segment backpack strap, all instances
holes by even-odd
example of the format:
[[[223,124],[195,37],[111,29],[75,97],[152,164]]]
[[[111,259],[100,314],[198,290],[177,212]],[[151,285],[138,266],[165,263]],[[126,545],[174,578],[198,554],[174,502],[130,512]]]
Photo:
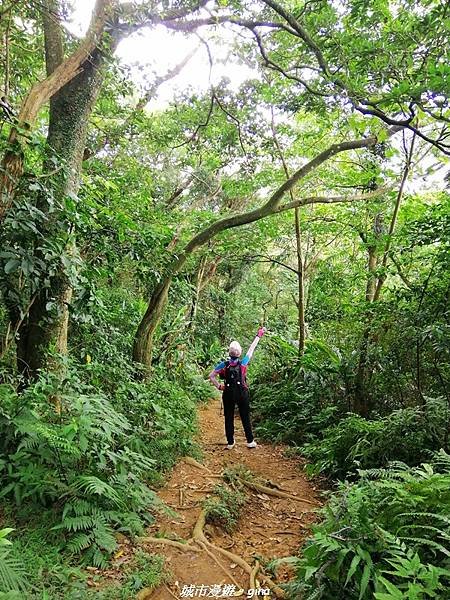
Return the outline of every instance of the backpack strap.
[[[243,377],[242,368],[242,364],[241,360],[238,360],[237,365],[235,365],[239,367],[238,373],[240,374],[238,376],[239,386],[247,389],[247,385],[245,379],[245,377]],[[228,375],[228,370],[230,367],[230,362],[228,359],[225,363],[224,370],[224,377],[225,381],[229,386]]]

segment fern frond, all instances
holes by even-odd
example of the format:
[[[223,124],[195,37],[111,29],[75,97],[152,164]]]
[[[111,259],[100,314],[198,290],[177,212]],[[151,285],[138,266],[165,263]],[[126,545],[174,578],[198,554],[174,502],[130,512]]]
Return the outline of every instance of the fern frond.
[[[445,538],[445,536],[442,531],[438,528],[434,526],[421,524],[406,524],[397,529],[397,536],[401,530],[403,530],[408,529],[406,530],[415,529],[421,529],[436,533],[437,535]]]
[[[114,536],[114,532],[112,528],[105,523],[99,521],[96,523],[95,527],[92,531],[93,537],[97,545],[100,549],[105,550],[109,553],[113,552],[117,547],[117,542]]]
[[[94,566],[98,568],[103,568],[107,567],[108,563],[108,556],[103,553],[98,547],[93,546],[90,551],[86,555],[86,561],[90,563]]]
[[[450,473],[450,455],[444,449],[440,449],[439,451],[434,454],[431,462],[435,468],[437,468],[441,471],[445,473]]]
[[[424,517],[428,519],[435,519],[444,523],[450,526],[450,517],[443,515],[435,513],[425,512],[406,512],[404,513],[399,513],[396,517],[407,517],[415,519],[416,518]]]
[[[70,552],[77,554],[90,547],[94,535],[81,532],[73,536],[69,541],[66,546],[67,550]]]
[[[23,565],[18,561],[9,556],[7,552],[2,551],[0,554],[0,592],[14,591],[19,590],[25,590],[27,587]]]
[[[63,521],[69,512],[73,512],[76,516],[91,514],[95,511],[96,507],[94,504],[86,500],[79,498],[75,498],[65,504],[63,511],[62,517]]]
[[[421,545],[428,546],[444,554],[450,558],[450,551],[441,544],[432,540],[423,538],[404,536],[399,536],[399,539],[406,541],[411,542],[416,545]]]
[[[52,529],[55,530],[77,531],[89,529],[95,525],[96,521],[94,517],[90,515],[80,515],[73,517],[66,517],[60,524],[53,527]]]
[[[95,476],[78,476],[74,483],[74,488],[77,490],[88,494],[105,498],[119,507],[124,507],[124,502],[113,488],[106,482]]]
[[[78,447],[71,441],[59,435],[49,426],[41,422],[37,421],[34,425],[33,429],[43,441],[45,441],[51,448],[78,458],[81,454]]]
[[[109,436],[113,434],[118,435],[124,434],[131,429],[131,425],[127,418],[122,414],[115,410],[111,403],[104,396],[90,396],[82,395],[77,397],[75,401],[79,405],[78,409],[81,414],[89,416],[93,427],[99,434]]]

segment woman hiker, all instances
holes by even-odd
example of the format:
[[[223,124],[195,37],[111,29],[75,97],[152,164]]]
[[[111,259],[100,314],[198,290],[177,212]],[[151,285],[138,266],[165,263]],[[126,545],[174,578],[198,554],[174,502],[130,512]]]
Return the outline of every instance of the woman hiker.
[[[242,353],[242,349],[238,341],[231,342],[229,349],[229,360],[220,362],[210,374],[209,377],[214,386],[222,392],[225,422],[225,430],[227,441],[227,449],[231,449],[235,446],[234,435],[234,419],[235,405],[237,404],[245,434],[248,448],[255,448],[257,445],[253,435],[250,417],[249,394],[246,378],[247,366],[251,359],[254,351],[261,338],[267,330],[263,327],[261,327],[243,359],[239,359]],[[217,379],[218,376],[225,381],[221,384]]]

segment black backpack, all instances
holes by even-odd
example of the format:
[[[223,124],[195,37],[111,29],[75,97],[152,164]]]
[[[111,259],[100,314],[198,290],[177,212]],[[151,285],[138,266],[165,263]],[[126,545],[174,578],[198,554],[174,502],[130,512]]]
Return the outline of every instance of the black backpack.
[[[231,365],[230,361],[226,361],[225,366],[225,386],[234,389],[247,387],[245,377],[242,373],[241,365],[241,361],[239,359],[235,365]]]

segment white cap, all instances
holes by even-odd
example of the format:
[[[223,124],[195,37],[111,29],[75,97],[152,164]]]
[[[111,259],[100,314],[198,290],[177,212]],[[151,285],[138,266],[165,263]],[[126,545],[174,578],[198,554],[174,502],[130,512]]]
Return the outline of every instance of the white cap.
[[[232,341],[230,344],[229,349],[229,353],[230,357],[239,357],[242,353],[242,349],[240,344],[236,341]]]

